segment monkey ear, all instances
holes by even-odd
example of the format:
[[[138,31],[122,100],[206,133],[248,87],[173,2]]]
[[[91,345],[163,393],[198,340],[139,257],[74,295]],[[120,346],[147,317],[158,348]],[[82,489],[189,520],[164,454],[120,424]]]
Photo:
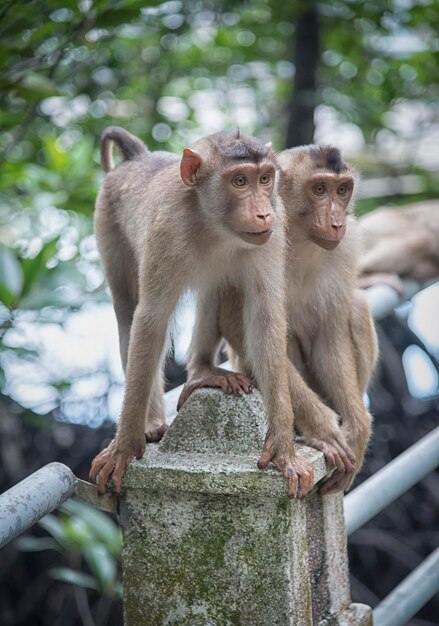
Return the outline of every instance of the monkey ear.
[[[273,144],[272,145],[272,141],[268,141],[270,142],[266,142],[265,145],[267,148],[271,149]]]
[[[197,182],[196,177],[199,168],[202,162],[201,156],[196,152],[186,148],[183,151],[183,155],[180,164],[180,175],[183,182],[185,184],[188,186],[195,186]]]

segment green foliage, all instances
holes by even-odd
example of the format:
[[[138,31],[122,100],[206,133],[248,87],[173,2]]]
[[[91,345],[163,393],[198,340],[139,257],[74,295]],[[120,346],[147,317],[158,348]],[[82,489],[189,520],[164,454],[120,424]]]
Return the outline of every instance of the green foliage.
[[[4,246],[0,246],[0,300],[7,306],[12,307],[22,293],[24,282],[23,270],[15,254],[10,250]]]
[[[60,567],[56,568],[52,568],[50,571],[51,576],[56,580],[90,590],[99,590],[99,586],[97,583],[96,579],[89,575],[66,567]]]
[[[317,101],[344,123],[349,123],[367,141],[359,163],[366,173],[393,175],[415,170],[424,180],[425,194],[438,194],[437,176],[424,171],[416,160],[422,153],[422,143],[437,120],[439,69],[436,58],[439,2],[326,0],[320,2],[261,0],[146,1],[132,0],[29,0],[25,2],[5,0],[0,8],[0,220],[0,301],[5,306],[0,319],[0,336],[5,338],[15,323],[15,311],[31,310],[37,313],[46,306],[68,311],[92,300],[108,298],[93,241],[91,215],[102,172],[99,163],[97,140],[105,125],[120,124],[145,139],[150,147],[178,150],[204,134],[237,126],[283,148],[295,75],[294,54],[296,19],[300,10],[318,7],[321,35]],[[401,124],[407,103],[419,111],[410,124]],[[363,212],[381,201],[373,199],[361,203]]]
[[[383,127],[396,132],[386,115],[394,104],[411,100],[434,104],[439,95],[439,67],[435,59],[435,44],[439,22],[439,3],[434,1],[422,6],[416,3],[388,0],[368,2],[328,2],[321,7],[325,17],[325,27],[323,33],[323,62],[321,68],[322,101],[340,111],[344,118],[359,125],[369,143],[373,140]],[[343,26],[349,20],[349,27],[341,28],[340,21]]]
[[[70,500],[62,505],[60,516],[48,515],[38,523],[51,537],[38,537],[24,536],[17,540],[17,545],[21,550],[33,552],[50,549],[60,552],[67,562],[68,566],[56,567],[49,571],[54,579],[85,588],[94,590],[111,597],[115,597],[121,594],[121,587],[118,564],[122,545],[122,539],[120,530],[115,522],[107,515],[80,501]]]

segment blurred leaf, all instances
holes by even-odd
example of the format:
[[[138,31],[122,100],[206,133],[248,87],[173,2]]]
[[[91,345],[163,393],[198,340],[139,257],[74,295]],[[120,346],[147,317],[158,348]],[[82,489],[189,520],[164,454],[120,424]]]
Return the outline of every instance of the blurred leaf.
[[[15,254],[9,249],[4,246],[0,245],[0,300],[8,306],[12,306],[22,292],[24,281],[23,272],[19,262]]]
[[[122,597],[123,591],[123,586],[121,582],[118,582],[115,586],[114,590],[116,594],[120,597]]]
[[[99,590],[99,586],[94,578],[88,574],[65,567],[59,567],[57,568],[53,568],[49,570],[49,574],[55,579],[60,581],[80,587],[93,590]]]
[[[114,8],[112,7],[105,11],[103,11],[96,17],[95,26],[101,28],[111,26],[118,26],[125,23],[130,22],[139,16],[141,9],[150,4],[157,4],[157,2],[146,1],[142,0],[133,0],[130,2],[124,2],[125,6],[122,8]]]
[[[99,581],[100,585],[103,590],[112,590],[117,580],[117,564],[115,558],[109,552],[104,545],[97,543],[91,542],[85,546],[84,556],[90,569]]]
[[[84,547],[89,543],[92,538],[92,534],[88,526],[81,518],[73,516],[61,517],[66,538],[72,550],[83,551]]]
[[[21,263],[24,276],[23,295],[26,295],[32,289],[43,274],[48,274],[51,270],[46,267],[47,262],[54,257],[57,251],[57,245],[59,238],[59,236],[44,244],[41,250],[34,258],[28,259],[23,259],[22,264]]]
[[[52,169],[62,171],[66,169],[69,164],[69,160],[68,153],[65,151],[60,149],[56,138],[52,135],[50,135],[45,138],[44,145],[47,162],[48,166]]]
[[[57,91],[55,83],[51,80],[42,74],[34,72],[28,72],[20,81],[18,85],[25,88],[27,92],[36,92],[40,96],[49,96],[56,95]]]
[[[59,550],[59,546],[57,542],[52,539],[48,537],[43,537],[23,536],[16,540],[15,544],[19,550],[27,552],[37,552],[48,549]]]
[[[80,516],[83,521],[88,524],[90,530],[97,539],[103,542],[108,550],[115,556],[119,556],[122,548],[122,535],[119,527],[107,514],[77,500],[70,499],[62,505],[61,510],[71,515],[75,515]]]
[[[50,514],[41,519],[38,523],[43,528],[52,536],[59,545],[65,549],[71,549],[71,544],[66,534],[65,526],[63,524],[60,518]]]
[[[6,306],[11,308],[15,305],[16,300],[15,296],[6,288],[0,282],[0,302],[4,303]]]

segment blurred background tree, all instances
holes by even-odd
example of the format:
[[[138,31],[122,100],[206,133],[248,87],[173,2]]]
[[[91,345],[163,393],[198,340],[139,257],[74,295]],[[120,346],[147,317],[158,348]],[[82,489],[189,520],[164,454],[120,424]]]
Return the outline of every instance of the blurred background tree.
[[[109,336],[100,336],[100,320],[109,315],[109,299],[92,232],[93,204],[102,175],[97,140],[105,125],[120,124],[144,139],[150,148],[178,151],[205,134],[236,127],[274,143],[276,149],[313,142],[337,144],[363,170],[365,181],[359,212],[369,210],[386,201],[401,203],[439,195],[439,63],[439,0],[298,0],[283,3],[272,0],[171,0],[166,2],[130,0],[3,0],[0,7],[0,328],[1,487],[5,488],[37,467],[55,459],[63,460],[79,475],[86,475],[89,461],[112,430],[106,419],[116,414],[123,382],[120,370],[105,352]],[[50,585],[46,559],[36,568],[36,553],[26,557],[11,546],[3,562],[20,573],[9,578],[2,566],[0,579],[6,590],[0,605],[0,620],[3,625],[35,624],[81,624],[81,619]],[[413,519],[390,510],[381,525],[399,528],[402,537],[362,534],[356,544],[375,546],[367,555],[356,550],[353,573],[355,598],[373,604],[403,576],[394,564],[395,553],[404,554],[402,571],[405,575],[434,544],[434,531],[413,537],[413,550],[402,551],[405,523],[413,525]],[[434,425],[432,398],[420,404],[413,400],[396,444],[390,417],[376,429],[374,454],[366,476]],[[431,505],[437,506],[437,481],[420,494],[407,496],[402,508],[418,511],[414,524],[432,520]],[[399,399],[383,407],[388,416],[409,406]],[[383,566],[387,573],[382,586],[367,579]],[[182,368],[170,363],[171,384],[181,381]],[[96,357],[86,349],[99,339],[105,350]],[[407,335],[396,337],[398,358],[407,344]],[[22,602],[22,582],[37,590]],[[439,609],[437,603],[425,611],[423,625]],[[120,611],[111,611],[108,623],[120,623]],[[74,333],[75,323],[87,327],[88,335]],[[104,432],[89,429],[105,423]]]

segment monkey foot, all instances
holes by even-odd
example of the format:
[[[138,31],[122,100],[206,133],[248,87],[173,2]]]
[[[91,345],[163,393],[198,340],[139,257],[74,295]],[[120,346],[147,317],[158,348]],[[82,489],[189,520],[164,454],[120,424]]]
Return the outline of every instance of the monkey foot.
[[[152,429],[145,432],[145,436],[146,442],[151,443],[156,443],[160,441],[161,440],[168,429],[168,427],[166,424],[162,424],[161,426],[155,429]]]
[[[278,453],[274,450],[274,446],[271,438],[267,435],[264,445],[262,453],[258,463],[258,469],[265,469],[270,462],[288,479],[288,498],[303,498],[310,493],[313,487],[314,472],[310,463],[304,459],[297,457],[291,453]]]
[[[336,467],[335,471],[324,483],[319,490],[319,495],[324,495],[346,490],[352,481],[355,475],[355,456],[351,449],[346,442],[341,432],[338,437],[334,437],[333,439],[324,441],[316,438],[306,440],[307,445],[310,445],[323,452],[328,463]]]
[[[231,395],[240,396],[251,393],[254,387],[254,382],[242,374],[227,371],[220,368],[214,368],[206,374],[190,378],[184,386],[177,405],[177,410],[179,410],[187,400],[192,393],[197,389],[205,387],[210,387],[221,388],[226,393]]]
[[[319,495],[327,495],[333,493],[340,492],[344,492],[348,490],[353,481],[355,477],[355,473],[342,472],[337,469],[323,484],[318,491]]]
[[[328,463],[335,466],[340,471],[354,473],[355,471],[355,456],[352,450],[344,440],[342,433],[340,431],[340,436],[333,439],[326,439],[325,441],[315,438],[309,439],[305,438],[305,443],[323,452]]]
[[[138,445],[127,446],[121,450],[115,439],[93,459],[89,475],[91,481],[97,483],[99,493],[103,494],[106,490],[106,484],[110,477],[112,478],[115,492],[120,494],[122,478],[126,468],[133,458],[142,458],[145,450],[145,442]]]

